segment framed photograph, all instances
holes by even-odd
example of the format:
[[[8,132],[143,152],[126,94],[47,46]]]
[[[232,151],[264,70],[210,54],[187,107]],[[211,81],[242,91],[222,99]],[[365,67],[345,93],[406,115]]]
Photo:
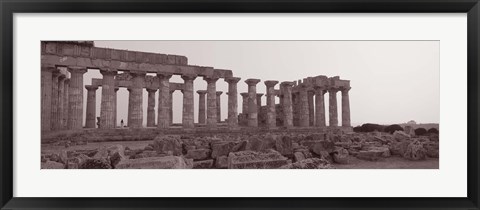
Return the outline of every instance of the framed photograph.
[[[1,97],[2,115],[0,182],[0,209],[84,209],[275,209],[367,209],[376,208],[417,209],[478,209],[478,157],[479,5],[477,0],[455,1],[320,1],[189,1],[41,1],[1,1]]]

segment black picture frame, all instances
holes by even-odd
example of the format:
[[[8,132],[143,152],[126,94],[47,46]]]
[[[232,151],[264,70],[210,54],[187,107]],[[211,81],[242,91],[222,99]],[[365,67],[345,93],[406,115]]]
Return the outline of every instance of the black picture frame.
[[[478,0],[379,0],[257,0],[253,1],[191,0],[157,0],[153,1],[145,0],[138,1],[132,0],[102,0],[98,1],[86,0],[61,1],[57,0],[0,0],[1,14],[1,54],[0,58],[1,68],[1,89],[0,93],[1,109],[0,116],[2,125],[0,131],[1,140],[0,149],[1,160],[0,169],[0,208],[5,209],[126,209],[311,209],[374,209],[389,209],[479,209],[479,146],[478,142],[479,132],[479,67],[479,32],[480,6]],[[13,102],[13,14],[18,13],[88,13],[205,13],[257,13],[261,12],[272,13],[399,13],[467,13],[468,41],[468,161],[468,180],[467,197],[463,198],[303,198],[24,198],[17,198],[12,196],[13,190],[13,124],[14,120],[13,113],[15,106]]]

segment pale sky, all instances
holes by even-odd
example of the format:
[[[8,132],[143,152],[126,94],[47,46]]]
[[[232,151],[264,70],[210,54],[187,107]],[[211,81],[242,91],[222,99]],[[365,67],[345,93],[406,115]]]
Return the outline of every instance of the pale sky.
[[[247,86],[244,81],[249,78],[254,78],[262,80],[257,86],[257,93],[265,93],[264,80],[292,81],[311,76],[324,75],[329,77],[338,76],[342,79],[351,81],[350,99],[351,121],[353,126],[365,123],[374,123],[385,124],[404,123],[410,120],[414,120],[418,123],[439,123],[440,114],[439,97],[439,41],[434,41],[96,41],[94,46],[157,53],[182,55],[187,56],[189,65],[209,66],[219,69],[228,69],[233,71],[234,76],[242,78],[238,85],[238,93],[247,92]],[[117,97],[117,125],[123,119],[127,124],[128,96],[127,88],[120,88]],[[182,115],[182,95],[180,91],[175,91],[173,105],[173,123],[181,123]],[[222,103],[221,114],[222,120],[227,117],[227,98],[228,84],[220,78],[217,82],[217,91],[223,91],[221,98]],[[198,96],[196,90],[206,90],[206,83],[201,76],[194,80],[195,122],[198,122]],[[90,85],[92,78],[103,78],[98,70],[90,70],[84,76],[84,85]],[[100,116],[101,87],[97,91],[97,116]],[[146,125],[147,103],[147,93],[144,89],[144,125]],[[339,125],[341,125],[341,94],[338,92],[338,99]],[[170,82],[184,82],[179,76],[173,76]],[[242,97],[238,96],[238,112],[241,112]],[[326,114],[328,111],[328,92],[325,96]],[[86,100],[87,92],[84,88],[84,110],[86,109]],[[265,97],[262,97],[262,105],[266,105]],[[158,104],[158,90],[156,100],[156,112]],[[328,114],[326,116],[328,125]]]

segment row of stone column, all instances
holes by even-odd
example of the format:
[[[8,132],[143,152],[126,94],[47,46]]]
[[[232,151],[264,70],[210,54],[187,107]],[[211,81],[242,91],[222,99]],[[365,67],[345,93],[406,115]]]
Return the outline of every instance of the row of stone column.
[[[82,128],[83,112],[83,74],[86,72],[86,68],[74,67],[68,67],[67,69],[70,74],[70,78],[67,78],[67,75],[62,73],[57,67],[52,66],[44,67],[41,68],[41,101],[42,105],[41,116],[41,130],[44,131],[60,130],[65,129],[77,129]]]
[[[284,114],[283,118],[284,126],[289,127],[296,125],[300,127],[306,127],[311,126],[324,127],[326,126],[324,94],[329,91],[329,126],[338,126],[337,101],[336,95],[338,91],[342,91],[342,126],[347,127],[351,126],[350,121],[349,88],[343,88],[335,89],[333,88],[327,89],[320,87],[315,87],[313,91],[309,90],[301,83],[300,90],[296,93],[292,93],[292,89],[293,83],[287,82],[282,82],[280,86],[282,94],[280,101]],[[251,79],[244,81],[249,85],[248,92],[239,94],[243,97],[243,103],[242,112],[248,115],[248,126],[253,127],[258,127],[258,113],[261,106],[261,98],[263,94],[257,94],[255,85],[260,81]],[[275,92],[274,86],[279,82],[270,80],[265,82],[267,90],[266,98],[267,102],[267,118],[266,127],[276,127]]]

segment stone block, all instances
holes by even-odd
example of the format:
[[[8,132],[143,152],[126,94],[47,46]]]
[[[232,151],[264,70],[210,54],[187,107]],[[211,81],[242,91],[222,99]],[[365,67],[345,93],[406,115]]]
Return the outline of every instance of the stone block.
[[[288,164],[290,161],[286,157],[282,156],[279,152],[272,150],[268,150],[263,152],[249,151],[242,151],[229,154],[228,159],[228,168],[231,169],[270,169],[279,168],[284,165]]]
[[[327,141],[316,141],[310,148],[310,150],[314,153],[318,155],[321,155],[322,153],[322,151],[329,153],[331,153],[334,151],[335,147],[333,142]]]
[[[333,156],[333,160],[335,163],[344,164],[348,164],[349,161],[348,160],[349,154],[347,150],[341,147],[337,148],[336,148],[332,156]]]
[[[426,159],[427,152],[426,151],[421,142],[417,141],[414,141],[408,145],[407,149],[404,154],[403,157],[409,160],[422,160]]]
[[[87,159],[81,164],[80,164],[78,168],[81,169],[111,169],[112,167],[110,161],[104,158],[95,159],[91,158],[93,159]]]
[[[275,141],[275,150],[279,152],[283,155],[291,155],[293,152],[293,147],[291,138],[285,136],[282,138],[277,138]]]
[[[154,140],[153,144],[154,150],[155,150],[160,153],[166,153],[170,151],[174,156],[182,155],[182,146],[180,141],[180,136],[173,136],[169,135],[165,136],[166,135],[158,135]]]
[[[216,158],[220,156],[225,156],[229,154],[233,149],[235,146],[235,142],[217,142],[211,144],[212,152],[211,156],[213,157],[211,158]]]
[[[294,161],[297,162],[304,160],[305,158],[304,154],[301,152],[295,152],[294,155]]]
[[[184,169],[191,168],[187,163],[187,162],[183,157],[177,156],[167,156],[163,157],[154,157],[150,158],[132,159],[128,159],[120,161],[116,166],[116,169]]]
[[[196,149],[194,150],[188,150],[186,156],[185,154],[185,158],[196,160],[202,160],[206,159],[210,157],[211,151],[210,149]]]
[[[213,167],[214,160],[212,159],[209,160],[198,161],[194,161],[193,164],[193,168],[196,169],[208,169]]]
[[[228,168],[228,157],[226,156],[220,156],[216,158],[215,164],[215,168],[221,169],[225,169]]]
[[[406,151],[408,146],[410,143],[410,141],[404,141],[400,142],[391,142],[390,146],[389,144],[389,149],[392,155],[398,155],[403,156]]]
[[[426,154],[428,157],[437,158],[439,157],[439,146],[438,142],[428,142],[424,144],[423,145],[424,149],[425,147],[426,153]]]
[[[64,169],[65,167],[65,165],[61,163],[52,161],[45,161],[47,162],[42,162],[41,165],[41,169]]]
[[[281,167],[281,169],[331,169],[332,167],[330,164],[330,162],[324,159],[314,158],[310,158],[298,162],[292,163],[290,163]]]
[[[366,151],[359,151],[356,156],[359,159],[372,161],[376,161],[382,158],[382,156],[383,152],[378,150],[370,150]]]

